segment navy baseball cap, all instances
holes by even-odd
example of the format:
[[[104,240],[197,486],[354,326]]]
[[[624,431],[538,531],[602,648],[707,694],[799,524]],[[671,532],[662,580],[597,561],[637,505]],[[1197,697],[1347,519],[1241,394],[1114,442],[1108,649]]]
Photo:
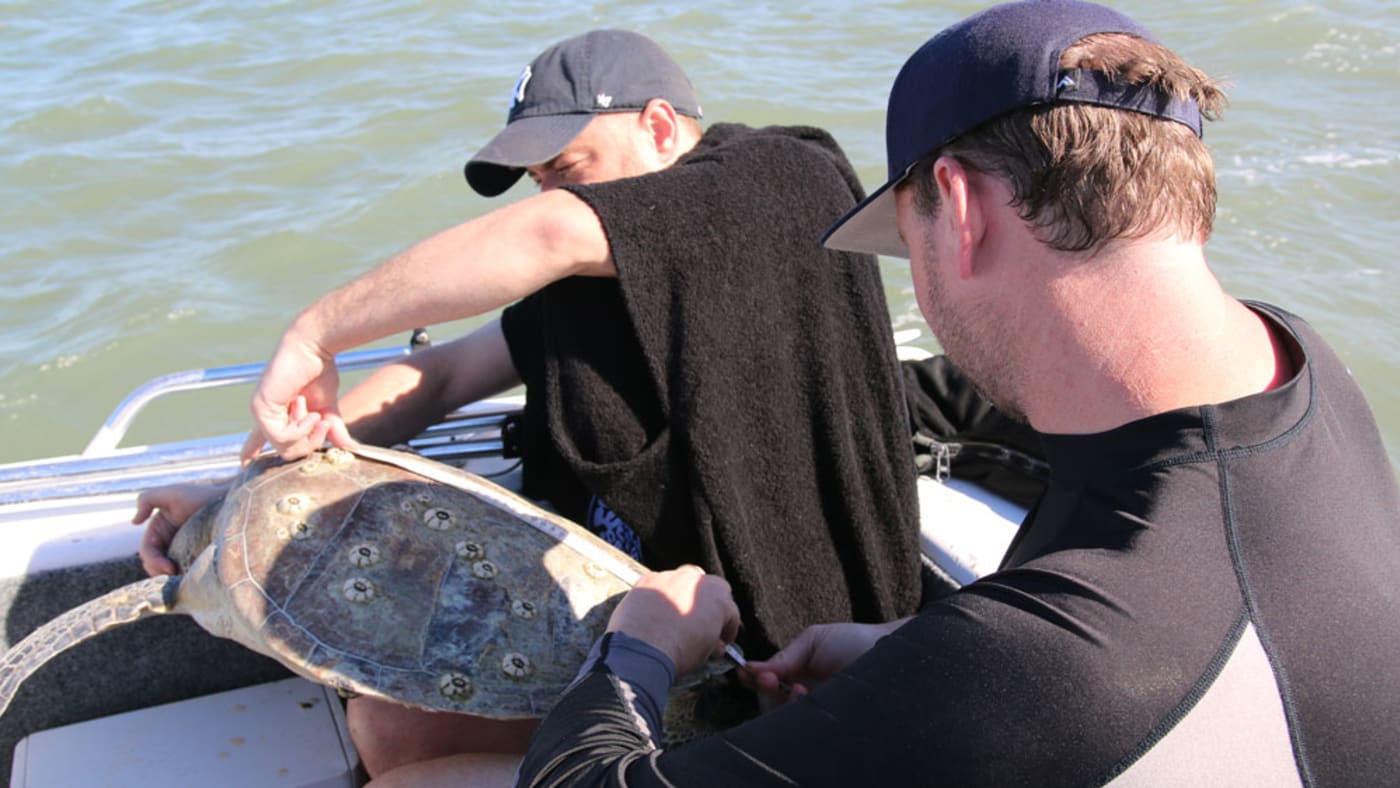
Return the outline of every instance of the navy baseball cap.
[[[1201,114],[1195,100],[1181,101],[1149,85],[1120,85],[1097,71],[1059,68],[1061,53],[1073,43],[1095,33],[1124,33],[1156,42],[1148,31],[1120,12],[1083,0],[1024,0],[994,6],[948,27],[924,44],[905,62],[890,91],[886,122],[888,181],[833,225],[821,239],[827,248],[908,258],[908,249],[897,232],[894,190],[918,161],[985,122],[1019,109],[1064,102],[1089,103],[1139,112],[1185,124],[1201,136]]]
[[[654,98],[666,99],[680,115],[700,118],[702,111],[689,80],[679,66],[659,45],[641,34],[620,30],[595,30],[559,43],[544,51],[523,69],[512,92],[506,127],[465,164],[465,177],[473,189],[484,196],[496,196],[507,190],[524,174],[524,168],[553,160],[597,114],[611,112],[638,112]]]

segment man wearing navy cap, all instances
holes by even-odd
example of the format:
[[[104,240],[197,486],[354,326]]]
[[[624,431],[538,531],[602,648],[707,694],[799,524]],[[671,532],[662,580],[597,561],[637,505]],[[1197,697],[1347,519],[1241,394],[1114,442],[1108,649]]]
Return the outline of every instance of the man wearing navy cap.
[[[810,624],[834,620],[889,621],[914,612],[920,597],[915,474],[887,304],[874,255],[826,250],[816,241],[821,231],[863,197],[858,178],[829,134],[809,127],[699,126],[701,108],[686,74],[654,42],[636,33],[601,29],[558,43],[533,60],[514,82],[506,127],[465,165],[466,179],[482,195],[497,196],[527,174],[542,192],[432,236],[307,308],[286,331],[256,391],[249,455],[267,440],[286,457],[307,453],[328,437],[341,446],[356,440],[384,444],[405,440],[458,406],[525,383],[525,419],[513,436],[524,459],[524,489],[659,570],[692,563],[729,580],[743,620],[739,641],[750,656],[765,657]],[[478,726],[459,715],[430,714],[362,697],[350,705],[351,732],[371,775],[440,755],[469,751],[520,754],[534,720]],[[377,372],[337,402],[334,353],[417,326],[476,315],[507,305],[500,318],[463,338],[424,350]]]
[[[1045,445],[1052,476],[997,571],[894,624],[816,626],[746,673],[761,693],[790,701],[769,714],[698,743],[666,750],[655,737],[652,700],[666,697],[651,662],[688,670],[719,646],[734,623],[723,582],[688,571],[651,575],[620,603],[590,665],[538,729],[521,769],[521,785],[1373,785],[1393,783],[1400,770],[1395,718],[1400,696],[1400,492],[1369,409],[1343,364],[1309,325],[1277,307],[1234,299],[1223,292],[1203,256],[1215,209],[1214,173],[1200,129],[1225,103],[1220,89],[1123,14],[1079,0],[1033,0],[994,6],[939,33],[909,59],[892,87],[887,118],[888,182],[836,224],[825,240],[827,247],[908,256],[921,310],[951,358],[1000,406],[1029,420]]]

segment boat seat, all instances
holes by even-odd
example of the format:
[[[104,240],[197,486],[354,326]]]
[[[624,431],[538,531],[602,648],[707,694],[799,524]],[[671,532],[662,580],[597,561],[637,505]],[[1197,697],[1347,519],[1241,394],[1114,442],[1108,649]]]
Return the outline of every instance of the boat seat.
[[[35,732],[21,740],[15,748],[10,788],[54,788],[98,786],[152,788],[202,786],[211,788],[274,785],[286,788],[353,788],[358,785],[358,758],[349,737],[341,701],[333,690],[296,677]]]

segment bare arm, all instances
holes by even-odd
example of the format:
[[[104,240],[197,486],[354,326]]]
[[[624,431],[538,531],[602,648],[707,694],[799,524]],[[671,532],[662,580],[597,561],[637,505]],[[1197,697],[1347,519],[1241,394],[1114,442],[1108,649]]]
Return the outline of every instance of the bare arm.
[[[456,408],[499,393],[519,384],[498,319],[461,338],[417,351],[406,359],[380,368],[340,398],[340,413],[356,440],[378,445],[390,445],[408,440]]]
[[[411,247],[366,274],[317,300],[297,317],[283,335],[259,383],[251,406],[256,425],[243,452],[248,458],[267,440],[287,458],[304,455],[327,438],[344,439],[332,432],[340,422],[337,399],[338,375],[333,362],[334,354],[413,327],[478,315],[512,302],[568,275],[616,276],[607,240],[597,216],[582,200],[563,190],[553,189],[441,232]]]
[[[506,206],[432,236],[412,246],[366,274],[320,298],[298,316],[287,332],[314,346],[327,357],[380,338],[414,328],[482,314],[505,305],[569,275],[615,276],[608,244],[596,214],[583,201],[565,190],[552,190]]]

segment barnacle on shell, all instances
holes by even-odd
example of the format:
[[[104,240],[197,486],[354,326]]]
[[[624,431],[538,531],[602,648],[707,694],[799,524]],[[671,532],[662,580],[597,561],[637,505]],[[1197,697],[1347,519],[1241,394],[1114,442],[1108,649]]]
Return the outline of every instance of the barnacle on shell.
[[[465,560],[474,561],[482,559],[485,555],[485,551],[483,546],[477,543],[466,541],[458,541],[454,547],[455,552],[458,557]]]
[[[452,513],[444,509],[437,508],[433,508],[424,512],[422,518],[424,525],[431,529],[443,531],[451,529],[455,522],[455,518]]]
[[[325,451],[325,459],[330,465],[339,467],[347,465],[354,461],[354,456],[350,451],[337,447],[333,447]]]
[[[313,528],[310,523],[303,521],[298,521],[287,527],[278,529],[277,534],[280,538],[295,541],[302,541],[310,538],[313,534]]]
[[[342,591],[346,599],[353,602],[364,603],[371,601],[377,594],[375,585],[370,581],[364,578],[356,577],[345,581],[342,587]]]
[[[372,544],[367,543],[363,543],[351,549],[349,557],[350,563],[357,567],[363,568],[371,566],[377,563],[380,558],[380,551],[378,547]]]
[[[487,560],[483,560],[473,564],[473,572],[478,578],[485,579],[491,579],[495,577],[499,574],[499,569],[495,564]]]
[[[280,514],[293,516],[302,514],[309,510],[311,503],[310,498],[304,494],[300,493],[292,493],[279,500],[276,505],[276,509]]]
[[[521,618],[526,620],[533,619],[537,613],[537,607],[532,603],[525,600],[514,600],[511,605],[512,613]]]
[[[532,666],[528,658],[517,652],[509,652],[504,655],[501,664],[501,668],[504,674],[513,678],[522,678],[528,675],[532,670]]]
[[[608,576],[608,572],[600,565],[592,561],[588,561],[584,563],[584,570],[587,575],[595,579],[602,579]]]
[[[473,686],[469,677],[459,672],[448,672],[440,677],[438,684],[441,694],[452,700],[462,700],[470,696],[473,691]]]

